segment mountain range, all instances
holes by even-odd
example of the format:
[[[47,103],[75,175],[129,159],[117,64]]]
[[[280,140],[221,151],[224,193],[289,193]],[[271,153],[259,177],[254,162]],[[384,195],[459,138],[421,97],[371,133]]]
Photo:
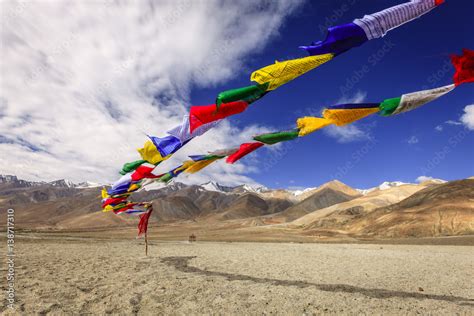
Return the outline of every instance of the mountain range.
[[[345,237],[349,238],[368,237],[378,238],[403,237],[425,237],[474,234],[474,179],[468,179],[448,182],[436,179],[417,184],[398,182],[384,182],[380,186],[365,190],[355,189],[335,179],[318,187],[298,190],[273,189],[243,185],[232,187],[210,182],[200,185],[187,185],[179,182],[149,190],[143,190],[134,194],[133,199],[153,201],[154,211],[150,222],[152,226],[181,228],[185,230],[198,227],[201,233],[217,229],[230,230],[237,234],[293,234],[318,238]],[[0,209],[14,208],[16,227],[22,229],[47,230],[86,230],[111,229],[136,225],[137,217],[100,212],[100,185],[88,182],[77,184],[64,180],[49,182],[32,182],[19,179],[15,176],[0,176]],[[1,227],[6,222],[2,211]]]

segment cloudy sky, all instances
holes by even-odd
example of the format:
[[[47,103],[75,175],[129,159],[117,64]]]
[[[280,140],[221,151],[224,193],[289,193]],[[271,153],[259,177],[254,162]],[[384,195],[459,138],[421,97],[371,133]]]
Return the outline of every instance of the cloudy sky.
[[[148,134],[159,136],[179,123],[191,104],[202,105],[213,103],[217,93],[223,90],[248,85],[251,71],[278,60],[305,56],[296,47],[324,38],[324,29],[333,24],[340,24],[401,2],[397,1],[334,1],[321,3],[305,1],[122,1],[107,1],[20,1],[2,1],[0,123],[0,174],[14,174],[24,179],[39,180],[69,179],[75,181],[112,182],[124,162],[139,159],[135,149],[142,145]],[[263,149],[234,165],[220,162],[185,180],[199,183],[215,180],[225,184],[258,183],[271,187],[294,187],[315,186],[335,178],[357,187],[369,187],[386,180],[415,181],[419,176],[455,179],[474,175],[473,162],[474,99],[471,86],[466,85],[420,110],[395,118],[375,117],[345,128],[329,128],[317,135],[269,149]],[[238,144],[260,132],[291,128],[299,115],[318,115],[323,106],[339,102],[376,102],[408,92],[449,84],[453,72],[448,59],[450,53],[460,53],[462,47],[474,48],[472,37],[466,35],[473,25],[468,8],[449,0],[446,5],[413,22],[346,54],[287,85],[256,103],[246,112],[230,119],[180,150],[163,168],[177,164],[189,154],[197,154]]]

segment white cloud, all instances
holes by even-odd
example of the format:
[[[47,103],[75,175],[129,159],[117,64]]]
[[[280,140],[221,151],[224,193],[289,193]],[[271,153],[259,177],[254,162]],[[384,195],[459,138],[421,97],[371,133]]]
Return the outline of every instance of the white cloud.
[[[428,181],[436,179],[430,176],[419,176],[416,180],[417,183],[421,183],[427,181]]]
[[[419,143],[419,139],[415,136],[414,135],[410,137],[409,137],[407,141],[407,143],[413,145],[411,144],[415,144]]]
[[[451,125],[462,125],[462,123],[458,121],[450,120],[449,120],[445,122],[446,124]]]
[[[429,181],[440,184],[440,183],[444,183],[447,181],[440,179],[429,176],[419,176],[416,180],[417,183],[422,183],[426,181]]]
[[[189,107],[190,92],[193,87],[209,87],[239,76],[249,76],[244,62],[251,53],[258,52],[276,35],[285,18],[299,6],[299,1],[265,2],[265,6],[248,1],[237,3],[210,1],[67,2],[23,2],[5,1],[1,3],[2,15],[1,29],[2,55],[0,62],[2,73],[0,109],[0,174],[14,174],[27,179],[53,180],[59,178],[68,178],[74,181],[114,181],[122,163],[140,158],[135,150],[144,143],[145,133],[160,136],[168,129],[178,124]],[[201,153],[208,149],[228,147],[230,139],[235,144],[248,134],[265,129],[256,125],[241,131],[225,123],[192,142],[176,154],[176,163],[184,159],[186,154]],[[234,166],[217,163],[198,175],[206,181],[212,179],[227,183],[252,181],[246,175],[248,169],[242,163]],[[213,102],[215,96],[209,95],[209,103]]]
[[[461,116],[460,120],[465,126],[467,128],[470,130],[474,130],[474,103],[473,105],[469,105],[464,108],[464,112],[466,112]]]
[[[367,92],[362,91],[358,90],[354,95],[350,96],[343,96],[339,99],[337,100],[336,104],[353,103],[361,103],[365,101],[367,96]]]
[[[461,126],[464,124],[460,121],[448,120],[443,123],[439,125],[438,124],[435,128],[436,131],[441,132],[445,129],[444,128],[443,124],[446,125],[457,126]]]
[[[370,134],[368,130],[364,131],[360,129],[357,123],[353,123],[353,124],[341,127],[333,125],[329,125],[323,129],[324,133],[329,136],[336,139],[337,142],[344,143],[359,141],[370,139]],[[354,95],[350,96],[344,96],[337,100],[335,104],[354,103],[361,103],[365,101],[367,93],[362,91],[357,91]]]
[[[340,127],[333,125],[326,126],[324,130],[325,134],[336,139],[339,143],[345,143],[364,140],[370,139],[370,135],[368,133],[361,130],[354,124]]]

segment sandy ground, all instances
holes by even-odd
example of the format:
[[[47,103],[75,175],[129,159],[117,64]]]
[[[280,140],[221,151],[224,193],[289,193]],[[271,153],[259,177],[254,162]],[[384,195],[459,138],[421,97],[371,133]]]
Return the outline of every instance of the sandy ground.
[[[16,314],[90,314],[199,314],[383,314],[474,314],[474,247],[468,246],[344,244],[256,243],[182,242],[163,242],[151,241],[148,258],[144,256],[143,240],[128,239],[116,241],[74,237],[28,238],[16,236]],[[2,303],[0,311],[11,314]],[[5,279],[2,275],[2,290],[5,290]],[[5,247],[1,247],[1,255],[5,258]],[[2,264],[2,274],[6,273]]]

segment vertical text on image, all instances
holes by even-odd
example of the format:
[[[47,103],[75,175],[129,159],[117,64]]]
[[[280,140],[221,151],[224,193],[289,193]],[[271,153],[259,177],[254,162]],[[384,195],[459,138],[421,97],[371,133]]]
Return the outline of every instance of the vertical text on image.
[[[14,221],[15,209],[8,209],[7,212],[7,249],[6,255],[7,267],[6,272],[7,270],[6,279],[7,283],[6,290],[6,297],[7,307],[14,310],[15,296],[15,251],[14,253],[15,239]]]

